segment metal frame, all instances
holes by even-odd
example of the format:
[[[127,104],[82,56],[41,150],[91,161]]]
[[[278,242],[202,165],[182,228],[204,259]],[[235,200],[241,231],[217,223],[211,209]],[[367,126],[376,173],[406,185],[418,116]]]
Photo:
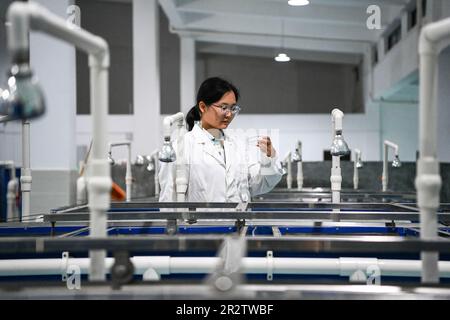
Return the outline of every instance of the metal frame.
[[[185,252],[212,251],[217,252],[226,236],[204,235],[200,236],[180,235],[168,236],[123,237],[102,239],[98,238],[53,238],[49,237],[27,238],[0,238],[0,254],[5,253],[56,253],[64,251],[77,252],[85,252],[89,250],[128,251],[152,251],[156,252],[171,251]],[[327,253],[418,253],[422,251],[434,251],[444,253],[450,253],[450,240],[433,240],[407,239],[391,236],[341,236],[313,237],[285,236],[281,238],[263,236],[245,237],[248,250],[255,252],[277,251]]]

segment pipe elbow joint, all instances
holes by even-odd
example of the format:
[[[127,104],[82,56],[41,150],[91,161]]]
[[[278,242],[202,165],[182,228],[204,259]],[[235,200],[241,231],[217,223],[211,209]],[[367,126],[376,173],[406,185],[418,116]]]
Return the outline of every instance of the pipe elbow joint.
[[[345,115],[344,114],[340,109],[336,108],[334,108],[331,113],[332,113],[333,118],[341,118]]]

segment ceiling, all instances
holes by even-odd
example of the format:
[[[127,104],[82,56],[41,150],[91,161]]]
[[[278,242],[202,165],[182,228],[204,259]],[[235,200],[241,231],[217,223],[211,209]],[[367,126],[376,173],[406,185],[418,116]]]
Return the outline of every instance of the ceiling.
[[[247,55],[251,51],[249,47],[266,48],[259,54],[267,55],[267,49],[284,48],[291,51],[290,55],[303,57],[307,60],[314,59],[318,61],[344,63],[353,63],[369,50],[370,46],[376,43],[380,36],[392,22],[398,18],[401,12],[411,0],[310,0],[310,5],[301,7],[289,6],[285,0],[159,0],[160,5],[169,19],[172,31],[184,36],[191,36],[208,45],[200,46],[200,50],[230,52]],[[381,20],[382,28],[378,30],[369,30],[365,24],[369,15],[366,8],[371,5],[378,5],[381,10]]]

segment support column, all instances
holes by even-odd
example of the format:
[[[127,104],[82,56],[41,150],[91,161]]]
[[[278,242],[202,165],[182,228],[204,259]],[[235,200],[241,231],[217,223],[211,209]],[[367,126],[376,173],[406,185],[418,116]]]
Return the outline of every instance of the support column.
[[[196,99],[196,62],[195,41],[193,38],[181,36],[180,41],[180,107],[181,111],[186,115],[189,110],[195,105]]]
[[[137,154],[143,154],[150,155],[152,151],[162,144],[162,139],[159,132],[160,124],[160,81],[159,58],[159,10],[157,0],[133,0],[133,81],[134,117],[134,133],[132,149],[132,158],[134,159]]]

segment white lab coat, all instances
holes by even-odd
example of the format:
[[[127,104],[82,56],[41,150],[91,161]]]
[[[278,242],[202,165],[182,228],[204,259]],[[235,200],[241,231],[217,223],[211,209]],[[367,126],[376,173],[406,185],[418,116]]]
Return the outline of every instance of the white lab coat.
[[[284,172],[276,157],[270,158],[262,153],[259,160],[249,153],[245,138],[231,135],[224,130],[224,149],[226,160],[220,155],[209,134],[209,133],[196,124],[193,129],[184,135],[184,160],[186,164],[188,183],[185,200],[189,202],[239,202],[244,200],[250,201],[250,197],[271,191],[281,179]],[[160,193],[159,202],[176,202],[175,168],[178,160],[173,163],[160,162],[159,178],[160,184]],[[173,141],[173,147],[177,147],[177,142]]]

